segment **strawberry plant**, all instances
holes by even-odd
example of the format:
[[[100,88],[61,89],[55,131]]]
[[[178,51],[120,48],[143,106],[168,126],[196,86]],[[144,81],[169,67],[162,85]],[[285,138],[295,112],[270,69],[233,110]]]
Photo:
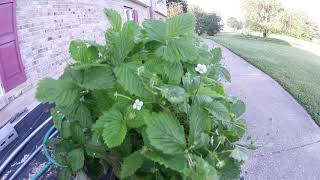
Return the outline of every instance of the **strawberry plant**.
[[[251,145],[239,143],[239,139],[244,135],[246,127],[244,121],[241,117],[245,110],[245,106],[242,101],[227,95],[224,90],[221,81],[230,81],[230,74],[220,63],[222,51],[218,48],[210,50],[194,32],[195,26],[195,18],[190,14],[183,14],[165,21],[157,20],[145,20],[142,27],[131,21],[122,23],[120,15],[113,10],[106,10],[105,13],[112,27],[107,30],[105,34],[106,44],[101,45],[94,42],[75,40],[70,43],[70,53],[75,63],[65,68],[63,75],[58,80],[47,78],[39,83],[36,96],[38,100],[56,104],[51,112],[56,129],[60,132],[60,136],[52,141],[54,148],[54,156],[58,163],[63,167],[59,173],[59,179],[69,179],[73,176],[88,177],[92,179],[97,179],[106,173],[107,169],[112,169],[114,175],[121,179],[189,179],[202,180],[223,179],[227,180],[240,178],[240,166],[247,157]]]

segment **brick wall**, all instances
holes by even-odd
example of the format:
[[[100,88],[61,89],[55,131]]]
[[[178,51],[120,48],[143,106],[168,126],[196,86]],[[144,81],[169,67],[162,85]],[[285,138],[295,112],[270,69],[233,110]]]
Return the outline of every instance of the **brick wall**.
[[[0,112],[7,105],[12,102],[21,95],[35,88],[39,80],[47,76],[56,77],[60,75],[66,64],[71,62],[68,51],[69,42],[73,39],[95,40],[100,43],[104,43],[104,32],[109,25],[103,13],[103,8],[110,8],[118,10],[124,17],[124,5],[138,10],[140,24],[146,18],[150,16],[149,8],[141,5],[133,1],[123,0],[17,0],[17,24],[19,43],[22,59],[27,78],[27,81],[16,88],[10,91],[0,98]]]

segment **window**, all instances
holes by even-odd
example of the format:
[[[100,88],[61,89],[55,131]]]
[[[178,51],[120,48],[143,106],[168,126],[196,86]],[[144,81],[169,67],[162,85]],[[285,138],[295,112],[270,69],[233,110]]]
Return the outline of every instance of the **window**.
[[[137,23],[139,23],[138,12],[138,11],[133,9],[130,7],[124,6],[124,12],[125,20],[128,21],[132,21],[132,20],[136,22]]]
[[[128,21],[134,20],[133,11],[133,9],[129,7],[126,7],[125,5],[124,10],[125,20]]]

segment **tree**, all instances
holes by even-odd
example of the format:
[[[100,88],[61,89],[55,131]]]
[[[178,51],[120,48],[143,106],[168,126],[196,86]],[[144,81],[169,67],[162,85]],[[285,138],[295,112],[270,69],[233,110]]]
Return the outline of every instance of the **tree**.
[[[242,7],[245,12],[246,27],[247,27],[252,30],[258,31],[263,33],[263,37],[266,37],[270,32],[272,28],[272,24],[273,18],[275,18],[277,14],[281,9],[281,4],[280,0],[244,0],[242,6]]]
[[[167,14],[168,18],[169,18],[179,15],[183,13],[183,5],[180,3],[173,2],[169,4],[167,9],[168,11],[168,16]]]
[[[227,21],[227,25],[230,27],[234,29],[240,29],[241,27],[240,22],[234,17],[230,17]]]
[[[307,16],[303,14],[294,11],[288,10],[281,10],[276,16],[273,21],[272,26],[272,31],[277,33],[289,35],[298,38],[308,40],[319,37],[319,31],[317,25]]]
[[[179,3],[182,7],[183,12],[187,12],[188,10],[188,6],[187,1],[183,0],[166,0],[167,7],[169,8],[170,4],[173,3]]]
[[[221,17],[212,12],[210,13],[208,13],[204,11],[200,8],[196,6],[195,6],[190,9],[193,14],[195,15],[196,19],[196,31],[199,35],[202,34],[206,33],[207,35],[212,36],[219,32],[222,29],[223,25],[221,22]]]

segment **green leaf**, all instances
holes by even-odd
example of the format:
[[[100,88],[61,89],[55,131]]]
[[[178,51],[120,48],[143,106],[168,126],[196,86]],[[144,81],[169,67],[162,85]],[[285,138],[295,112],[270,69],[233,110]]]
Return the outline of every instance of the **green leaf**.
[[[232,111],[235,115],[235,117],[240,117],[245,111],[245,105],[243,101],[239,100],[237,100],[237,102],[232,105]]]
[[[92,68],[101,67],[108,67],[108,65],[104,64],[100,64],[100,62],[91,62],[89,63],[76,63],[72,65],[72,68],[75,70],[84,70]]]
[[[124,159],[121,170],[121,178],[123,179],[128,177],[134,175],[135,172],[141,167],[143,163],[144,157],[142,156],[140,151],[136,151],[128,156],[129,157],[124,158]]]
[[[174,45],[173,43],[168,43],[167,45],[163,45],[158,48],[155,52],[155,53],[158,57],[162,58],[167,61],[170,62],[179,62],[181,59],[182,58],[178,50]]]
[[[74,122],[79,122],[82,127],[90,127],[92,123],[92,118],[90,110],[89,110],[85,104],[81,103],[78,103],[61,109],[62,112],[69,121]]]
[[[192,179],[199,180],[219,180],[219,178],[217,170],[206,161],[203,159],[199,157],[197,157],[196,160],[195,169],[195,173],[193,175]]]
[[[100,159],[96,158],[97,159],[90,158],[86,158],[85,171],[85,172],[89,177],[89,178],[85,180],[98,180],[106,174],[105,169],[106,169],[104,165],[103,164]]]
[[[113,104],[114,103],[113,94],[110,94],[110,90],[93,90],[91,93],[96,102],[95,107],[96,110],[99,110],[99,114],[95,114],[99,116],[100,116],[100,112],[101,113],[108,110]]]
[[[148,89],[148,85],[149,81],[148,72],[144,69],[144,73],[139,76],[138,74],[138,70],[139,68],[143,68],[143,64],[136,62],[130,62],[132,63],[123,64],[118,67],[115,68],[115,72],[117,79],[118,83],[127,91],[131,94],[149,99],[153,96],[151,92]]]
[[[64,106],[68,106],[72,104],[77,100],[79,99],[79,87],[75,84],[71,82],[62,80],[55,80],[50,78],[46,78],[46,79],[40,81],[40,82],[37,89],[36,97],[39,101],[44,102],[56,103],[58,105]]]
[[[110,9],[105,9],[105,14],[111,24],[113,29],[116,31],[120,31],[122,24],[122,20],[120,15],[116,10]]]
[[[238,137],[237,131],[233,130],[223,130],[222,132],[223,136],[224,136],[231,142],[235,142],[239,140],[239,135]]]
[[[110,153],[116,157],[126,157],[130,155],[133,151],[133,144],[132,140],[135,140],[132,137],[128,136],[126,136],[122,144],[121,145],[111,149],[110,150],[109,156],[110,154]],[[119,171],[120,173],[120,168]]]
[[[208,117],[208,113],[205,109],[200,106],[192,106],[190,109],[189,120],[190,118],[189,127],[190,125],[189,136],[189,146],[194,146],[194,148],[198,148],[199,146],[203,145],[205,145],[200,143],[202,138],[204,132],[209,131],[210,129],[211,123],[210,125],[210,120]]]
[[[63,168],[59,171],[58,178],[60,180],[70,180],[72,176],[72,171],[68,168]]]
[[[168,36],[170,37],[174,37],[188,33],[192,33],[194,31],[195,27],[195,17],[190,13],[186,13],[172,18],[167,20],[168,28]]]
[[[107,67],[92,67],[94,68],[86,69],[84,72],[83,84],[82,85],[84,88],[93,90],[94,89],[108,89],[113,87],[115,83],[115,79],[112,72],[111,68]]]
[[[62,124],[61,129],[62,137],[63,139],[67,139],[71,137],[72,135],[71,125],[70,121],[63,121]]]
[[[169,62],[179,62],[182,60],[187,61],[187,60],[196,58],[198,54],[193,45],[191,41],[183,40],[177,39],[179,40],[172,40],[168,41],[165,45],[160,46],[155,52],[155,54],[159,57],[160,57]]]
[[[228,157],[218,157],[221,159],[223,166],[218,169],[219,170],[220,180],[238,180],[240,179],[241,167],[241,163]]]
[[[200,86],[199,90],[198,88],[198,93],[204,95],[209,96],[213,98],[225,98],[224,96],[214,90],[214,89],[207,87]]]
[[[62,119],[61,119],[59,114],[58,114],[56,109],[54,108],[53,107],[50,111],[50,113],[52,117],[53,122],[56,129],[61,133],[62,125]]]
[[[83,149],[79,148],[73,150],[68,153],[68,161],[71,168],[73,172],[75,172],[81,169],[84,165],[84,154]]]
[[[215,69],[216,72],[219,77],[229,82],[231,81],[231,76],[228,70],[222,66],[216,66]]]
[[[218,101],[213,101],[209,103],[206,107],[206,108],[209,112],[211,114],[216,118],[221,121],[223,122],[227,121],[225,122],[230,122],[230,120],[231,120],[229,111],[225,105]]]
[[[145,149],[142,153],[145,157],[162,165],[166,167],[179,172],[184,173],[184,170],[188,167],[187,160],[184,156],[184,154],[178,154],[174,155],[164,154],[160,152],[149,149]]]
[[[147,122],[146,120],[147,127],[146,131],[151,144],[153,146],[164,153],[169,154],[177,154],[184,153],[186,146],[184,130],[182,126],[180,125],[178,120],[171,115],[166,113],[160,113],[153,115]]]
[[[213,63],[212,60],[212,54],[208,51],[208,47],[206,46],[202,46],[202,47],[198,49],[199,53],[198,52],[199,56],[197,59],[196,63],[199,64],[203,64],[208,65]]]
[[[104,113],[97,121],[93,128],[95,129],[99,129],[99,128],[103,130],[102,135],[104,141],[110,149],[111,148],[121,145],[126,135],[127,131],[127,129],[126,124],[120,111],[114,109]]]
[[[187,92],[191,94],[195,94],[197,91],[200,85],[200,78],[199,76],[195,77],[193,77],[190,73],[186,73],[183,77],[183,79],[182,77],[183,86],[187,91]]]
[[[179,84],[184,73],[182,64],[179,62],[175,62],[169,63],[171,62],[165,62],[164,70],[166,75],[168,76],[169,82],[171,84]]]
[[[153,57],[149,57],[149,58],[144,64],[147,70],[148,70],[153,73],[160,74],[162,74],[166,64],[161,58],[152,56]]]
[[[152,20],[147,20],[143,22],[143,26],[146,33],[146,37],[150,40],[153,40],[161,42],[165,42],[165,41],[167,37],[167,26],[165,22],[164,21]]]
[[[71,129],[72,131],[72,139],[76,142],[83,145],[84,144],[86,143],[86,138],[84,133],[80,125],[75,123],[72,123]]]
[[[103,143],[100,139],[99,134],[94,132],[90,140],[86,145],[86,146],[85,150],[88,155],[95,158],[102,158],[106,156],[107,154],[106,149],[107,151],[107,149]]]
[[[84,61],[86,55],[85,55],[87,47],[85,43],[79,40],[74,40],[72,41],[71,42],[69,47],[69,51],[71,55],[71,56],[74,60],[79,61],[79,62]]]
[[[79,62],[82,63],[90,63],[95,62],[98,58],[99,53],[98,49],[94,46],[91,46],[87,47],[87,43],[83,42],[79,40],[72,40],[70,44],[69,51],[71,55],[71,56],[74,60]]]
[[[213,89],[215,91],[223,96],[225,96],[225,92],[223,86],[219,84],[218,84],[214,86]]]
[[[189,60],[193,60],[193,61],[197,58],[198,54],[198,52],[195,48],[192,41],[188,40],[184,40],[178,39],[170,42],[174,45],[172,47],[177,49],[177,50],[179,53],[181,58],[182,58],[181,60],[185,61],[185,62]]]
[[[237,120],[235,123],[234,121],[235,125],[234,127],[237,133],[239,138],[242,138],[245,133],[247,126],[246,128],[246,123],[244,119],[241,119]]]
[[[185,101],[188,95],[183,88],[179,87],[180,86],[168,85],[163,85],[165,86],[161,86],[162,91],[161,89],[162,96],[163,96],[169,101],[172,103],[176,104],[181,103]]]
[[[240,146],[236,145],[234,149],[232,151],[230,155],[230,157],[231,157],[239,161],[239,162],[247,160],[249,158],[249,154],[250,152],[247,148]]]
[[[222,53],[221,48],[215,48],[211,50],[211,52],[213,56],[213,62],[216,63],[220,62],[222,57]]]
[[[83,71],[74,69],[72,66],[67,66],[64,71],[64,72],[60,78],[58,79],[61,80],[70,81],[76,84],[82,84],[83,80]]]
[[[148,111],[150,110],[142,109],[139,111],[133,110],[131,106],[130,109],[127,113],[128,118],[127,116],[126,120],[127,126],[130,128],[138,128],[144,125],[145,125],[145,121],[150,117],[151,113]]]
[[[124,23],[122,31],[112,34],[112,36],[111,37],[107,37],[108,48],[108,54],[111,61],[113,65],[120,65],[126,59],[128,55],[133,49],[135,45],[135,37],[140,31],[139,26],[135,23],[131,21]]]

